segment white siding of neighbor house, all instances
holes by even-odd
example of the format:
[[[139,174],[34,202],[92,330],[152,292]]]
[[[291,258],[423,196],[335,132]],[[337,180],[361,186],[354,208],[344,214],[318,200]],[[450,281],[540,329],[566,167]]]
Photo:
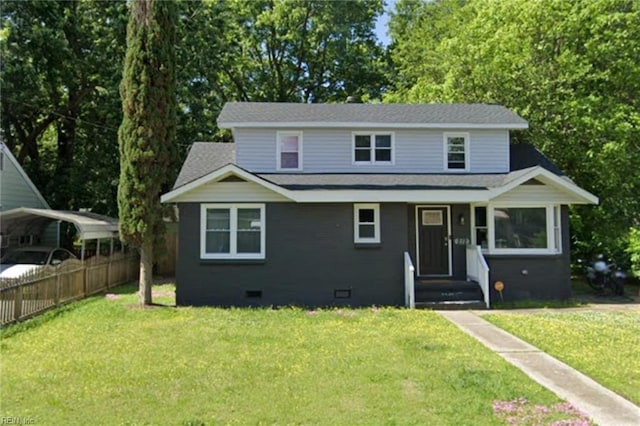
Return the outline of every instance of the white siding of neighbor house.
[[[547,185],[521,185],[493,199],[492,202],[517,203],[547,203],[564,204],[581,203],[578,198],[554,187]]]
[[[3,146],[2,153],[2,169],[0,172],[0,211],[5,211],[20,207],[39,208],[49,208],[37,194],[26,180],[24,176],[18,169],[16,165],[9,157],[9,154],[5,152]]]
[[[199,186],[183,194],[171,202],[277,202],[290,201],[289,199],[279,194],[252,182],[210,182],[210,183]]]
[[[298,173],[444,173],[444,134],[452,131],[400,129],[390,130],[371,128],[371,132],[394,133],[394,165],[353,165],[352,141],[353,130],[348,129],[313,129],[303,130],[303,170]],[[291,129],[234,129],[234,136],[236,147],[236,161],[239,166],[255,173],[267,173],[276,172],[276,132],[290,130]],[[509,130],[469,130],[470,140],[470,173],[503,173],[509,171]]]

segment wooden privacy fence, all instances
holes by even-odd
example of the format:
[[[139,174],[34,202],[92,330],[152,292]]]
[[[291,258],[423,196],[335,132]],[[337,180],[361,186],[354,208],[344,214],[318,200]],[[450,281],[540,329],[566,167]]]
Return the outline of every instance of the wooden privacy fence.
[[[16,279],[0,281],[0,325],[5,325],[34,316],[47,310],[103,291],[108,289],[137,279],[139,271],[139,260],[137,254],[131,253],[117,253],[110,256],[96,256],[84,261],[70,259],[55,267],[45,266]]]

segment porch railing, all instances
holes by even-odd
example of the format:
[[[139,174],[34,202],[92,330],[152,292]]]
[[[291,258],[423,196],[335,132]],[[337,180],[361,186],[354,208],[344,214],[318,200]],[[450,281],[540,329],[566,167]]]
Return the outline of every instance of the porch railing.
[[[408,308],[415,309],[415,290],[414,273],[415,269],[408,252],[404,252],[404,264],[405,286],[405,306]]]
[[[467,277],[468,280],[472,280],[478,282],[484,296],[484,301],[487,308],[490,308],[489,274],[489,267],[482,253],[480,246],[468,245],[466,249]]]

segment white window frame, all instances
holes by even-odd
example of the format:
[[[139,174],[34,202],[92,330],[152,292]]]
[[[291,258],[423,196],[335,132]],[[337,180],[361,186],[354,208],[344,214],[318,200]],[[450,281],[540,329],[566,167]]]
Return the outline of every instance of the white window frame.
[[[444,169],[449,172],[468,172],[470,169],[470,133],[466,132],[445,132],[443,135]],[[465,165],[464,169],[453,168],[449,168],[448,153],[449,155],[449,138],[464,138],[464,143]]]
[[[299,171],[303,170],[303,131],[277,131],[276,134],[277,167],[277,170],[288,171]],[[298,168],[292,168],[282,167],[282,160],[281,156],[283,152],[281,146],[281,138],[285,136],[296,136],[298,139]],[[287,151],[283,151],[286,153]]]
[[[352,132],[352,165],[373,165],[377,166],[384,165],[395,165],[395,132],[375,132],[359,131],[357,132]],[[375,136],[390,136],[391,143],[390,150],[390,161],[375,161]],[[370,161],[356,161],[356,136],[370,136]]]
[[[358,203],[354,205],[354,243],[363,244],[372,244],[381,242],[380,233],[380,205],[377,203]],[[359,225],[364,224],[371,224],[368,222],[362,224],[359,220],[359,210],[373,210],[374,214],[374,236],[370,238],[361,238],[359,234]]]
[[[201,208],[200,237],[200,255],[201,259],[264,259],[266,251],[266,233],[265,204],[240,204],[218,203],[202,203]],[[210,253],[206,252],[206,214],[208,209],[226,209],[230,211],[230,248],[229,253]],[[260,237],[261,251],[258,253],[237,253],[237,239],[238,225],[237,221],[238,215],[238,209],[260,209],[260,219],[261,239]]]
[[[470,206],[471,210],[471,236],[473,245],[478,245],[476,238],[475,207],[483,207],[487,209],[487,228],[488,248],[482,248],[483,253],[494,255],[557,255],[562,253],[562,235],[561,212],[561,205],[550,203],[492,203],[488,204],[473,204]],[[544,208],[546,211],[546,222],[547,244],[547,248],[496,248],[495,243],[495,209],[502,208]]]

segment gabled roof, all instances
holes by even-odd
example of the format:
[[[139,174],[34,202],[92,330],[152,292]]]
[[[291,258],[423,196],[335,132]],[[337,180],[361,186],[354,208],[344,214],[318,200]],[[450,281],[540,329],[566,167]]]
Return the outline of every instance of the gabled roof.
[[[357,103],[337,104],[270,103],[248,102],[231,102],[225,104],[218,118],[218,125],[222,128],[249,127],[286,127],[290,128],[329,127],[370,128],[374,127],[395,128],[424,128],[457,129],[485,128],[498,129],[527,129],[528,122],[503,106],[492,104],[361,104]]]
[[[205,175],[226,165],[235,163],[235,143],[221,143],[195,142],[190,148],[186,159],[174,184],[174,188],[180,187]]]
[[[6,146],[2,140],[0,140],[0,161],[5,161],[4,158],[6,158],[9,162],[13,164],[18,173],[23,179],[26,184],[31,190],[35,196],[45,208],[50,208],[48,203],[26,173],[16,158],[12,154],[10,149]],[[2,207],[0,204],[0,211]]]

